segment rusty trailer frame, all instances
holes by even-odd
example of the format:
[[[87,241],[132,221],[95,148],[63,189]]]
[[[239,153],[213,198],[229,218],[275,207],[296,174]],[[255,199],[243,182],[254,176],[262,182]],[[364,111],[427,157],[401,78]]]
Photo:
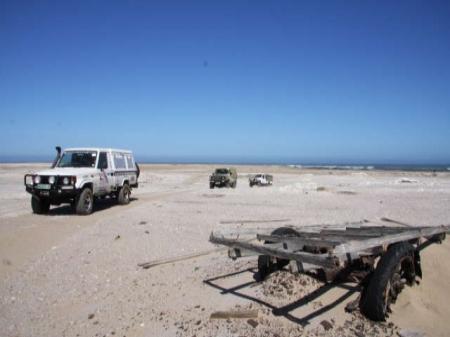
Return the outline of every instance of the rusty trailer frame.
[[[366,220],[361,222],[329,226],[281,227],[269,232],[263,229],[245,229],[233,231],[222,231],[212,232],[209,239],[211,243],[227,246],[229,257],[233,259],[249,256],[258,256],[258,270],[262,279],[275,270],[288,265],[292,272],[322,271],[326,281],[333,281],[339,275],[359,274],[359,281],[369,290],[368,299],[360,305],[364,314],[374,320],[384,320],[388,315],[390,303],[394,302],[405,284],[413,285],[417,277],[422,277],[419,252],[432,243],[441,243],[450,231],[450,225],[432,226],[379,226]],[[383,283],[381,286],[373,283]]]

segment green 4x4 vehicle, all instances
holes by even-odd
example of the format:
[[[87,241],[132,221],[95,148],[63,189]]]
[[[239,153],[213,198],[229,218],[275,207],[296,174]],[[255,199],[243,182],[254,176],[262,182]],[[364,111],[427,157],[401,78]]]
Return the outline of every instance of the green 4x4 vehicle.
[[[211,190],[215,187],[230,187],[235,188],[237,183],[237,173],[235,168],[217,168],[210,177],[209,181]]]

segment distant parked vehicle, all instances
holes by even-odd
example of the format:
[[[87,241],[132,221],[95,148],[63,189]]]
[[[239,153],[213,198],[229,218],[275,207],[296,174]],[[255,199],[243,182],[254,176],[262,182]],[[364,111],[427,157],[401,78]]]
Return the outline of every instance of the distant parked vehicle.
[[[257,174],[253,176],[250,176],[249,179],[249,186],[252,187],[256,185],[257,186],[267,186],[272,185],[273,181],[273,176],[268,174]]]
[[[237,183],[237,173],[235,168],[217,168],[210,177],[209,180],[210,188],[212,189],[215,187],[228,187],[235,188]]]
[[[59,205],[63,203],[70,203],[75,209],[77,214],[84,215],[92,213],[93,209],[94,199],[108,196],[116,199],[120,205],[128,204],[130,200],[131,189],[138,187],[139,168],[131,151],[126,150],[94,148],[74,148],[66,149],[61,155],[61,148],[57,147],[57,155],[50,169],[25,175],[24,180],[26,191],[31,194],[31,206],[34,213],[41,214],[48,213],[50,205]]]

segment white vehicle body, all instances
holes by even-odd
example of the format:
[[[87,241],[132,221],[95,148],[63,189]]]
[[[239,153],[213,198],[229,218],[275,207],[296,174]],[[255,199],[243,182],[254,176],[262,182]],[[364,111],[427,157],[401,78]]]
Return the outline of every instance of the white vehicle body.
[[[272,185],[273,181],[273,176],[268,174],[266,174],[260,173],[262,174],[257,174],[249,178],[249,183],[250,187],[255,186],[253,185],[261,186],[265,186]]]
[[[58,205],[62,203],[75,203],[84,189],[90,189],[92,197],[117,196],[121,189],[126,185],[128,197],[131,192],[131,188],[138,187],[138,181],[139,169],[135,161],[131,151],[125,150],[106,148],[67,148],[59,155],[52,168],[40,171],[25,176],[25,183],[26,189],[35,199],[35,203],[39,201],[44,203],[45,209],[47,204]]]

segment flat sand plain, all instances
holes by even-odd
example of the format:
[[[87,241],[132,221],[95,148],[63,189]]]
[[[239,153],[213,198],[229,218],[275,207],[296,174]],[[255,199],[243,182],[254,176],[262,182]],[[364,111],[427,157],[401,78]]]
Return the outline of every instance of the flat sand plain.
[[[255,257],[231,261],[225,251],[210,252],[216,248],[207,241],[212,230],[233,228],[276,227],[286,225],[336,224],[367,219],[382,224],[381,218],[386,217],[414,225],[438,225],[450,223],[450,174],[399,172],[308,170],[277,166],[237,166],[239,177],[236,189],[209,189],[208,178],[214,165],[143,165],[139,188],[133,191],[131,204],[119,207],[110,201],[99,202],[91,216],[75,216],[68,206],[52,207],[49,215],[35,215],[31,213],[29,195],[24,191],[23,175],[48,165],[4,164],[0,166],[0,335],[5,337],[100,336],[337,336],[396,336],[407,329],[420,332],[427,336],[448,336],[450,332],[450,240],[429,247],[422,254],[424,277],[420,284],[402,292],[387,322],[374,324],[357,313],[345,313],[344,306],[359,296],[356,284],[326,285],[308,276],[295,276],[283,271],[275,273],[264,282],[258,284],[253,278],[256,265]],[[275,179],[273,187],[249,188],[247,174],[258,172],[272,173]],[[198,257],[145,269],[138,267],[139,263],[203,252],[210,253]],[[257,317],[251,318],[210,319],[211,314],[218,311],[245,311]]]

